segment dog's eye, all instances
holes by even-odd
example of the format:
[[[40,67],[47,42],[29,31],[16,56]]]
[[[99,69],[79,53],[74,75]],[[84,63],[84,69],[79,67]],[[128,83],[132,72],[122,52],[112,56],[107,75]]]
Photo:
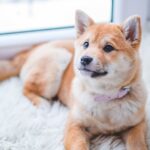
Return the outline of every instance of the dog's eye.
[[[83,48],[85,49],[89,47],[89,41],[88,43],[87,41],[83,43]]]
[[[114,46],[113,48],[111,45],[107,45],[102,49],[106,52],[109,53],[114,50]]]

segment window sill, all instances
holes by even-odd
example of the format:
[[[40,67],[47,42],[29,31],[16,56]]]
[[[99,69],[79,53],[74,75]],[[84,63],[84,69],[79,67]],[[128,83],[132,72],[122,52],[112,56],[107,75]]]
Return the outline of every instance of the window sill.
[[[0,35],[0,59],[10,58],[14,56],[17,53],[23,50],[28,49],[33,45],[41,43],[46,42],[53,40],[64,39],[71,39],[75,37],[75,32],[73,27],[69,27],[69,28],[53,30],[45,30],[39,31],[41,30],[34,32],[25,32],[13,34],[6,34]]]

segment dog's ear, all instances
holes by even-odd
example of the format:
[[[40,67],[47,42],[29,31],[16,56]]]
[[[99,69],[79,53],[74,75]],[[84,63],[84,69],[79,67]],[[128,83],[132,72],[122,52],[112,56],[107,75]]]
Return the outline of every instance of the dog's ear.
[[[132,16],[130,17],[126,20],[125,21],[122,25],[122,29],[126,39],[128,41],[132,44],[130,45],[134,47],[134,48],[138,48],[140,44],[141,40],[141,21],[140,17],[135,15],[136,16]]]
[[[75,25],[77,37],[78,37],[85,32],[87,28],[93,24],[94,24],[94,22],[87,14],[80,10],[77,10],[76,12],[75,21]]]

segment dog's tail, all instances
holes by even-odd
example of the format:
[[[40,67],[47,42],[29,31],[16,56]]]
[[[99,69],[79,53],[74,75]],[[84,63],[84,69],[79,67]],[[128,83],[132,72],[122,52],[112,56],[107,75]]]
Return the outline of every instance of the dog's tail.
[[[27,59],[30,52],[30,50],[28,50],[23,52],[22,52],[16,55],[13,59],[9,60],[0,60],[0,81],[3,80],[4,80],[13,76],[15,76],[19,75],[21,69],[26,60]]]

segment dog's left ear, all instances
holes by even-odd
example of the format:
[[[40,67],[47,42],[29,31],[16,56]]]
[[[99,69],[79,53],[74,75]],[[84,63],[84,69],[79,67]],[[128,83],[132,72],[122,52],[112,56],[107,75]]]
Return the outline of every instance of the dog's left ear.
[[[141,40],[141,20],[139,16],[132,16],[128,18],[122,25],[122,29],[125,36],[126,40],[130,42],[132,47],[134,48],[138,48],[140,44]]]
[[[93,24],[94,24],[94,22],[87,14],[80,10],[77,10],[76,12],[75,21],[75,25],[77,37],[78,37],[84,33],[87,29],[87,28]]]

